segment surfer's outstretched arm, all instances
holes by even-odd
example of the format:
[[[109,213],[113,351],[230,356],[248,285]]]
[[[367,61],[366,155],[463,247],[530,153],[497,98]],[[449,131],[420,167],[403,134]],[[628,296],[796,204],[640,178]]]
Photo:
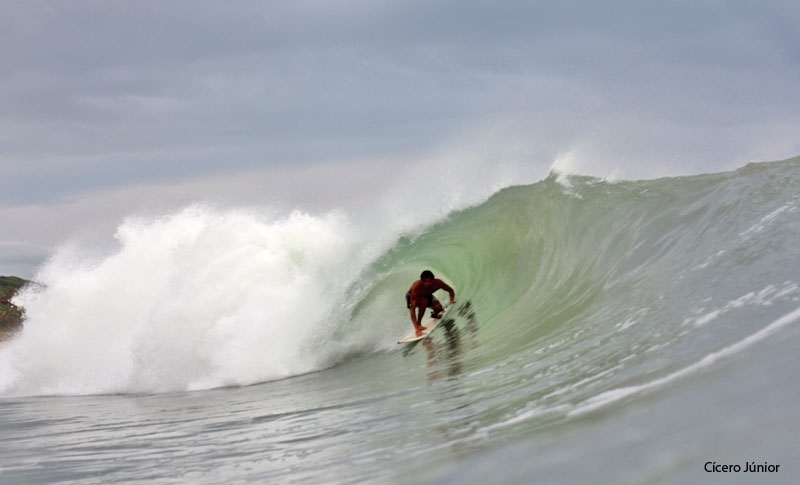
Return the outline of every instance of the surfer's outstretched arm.
[[[439,288],[437,289],[442,289],[448,292],[450,298],[449,305],[451,305],[455,303],[455,291],[448,285],[441,280],[437,279],[435,281],[439,284]]]

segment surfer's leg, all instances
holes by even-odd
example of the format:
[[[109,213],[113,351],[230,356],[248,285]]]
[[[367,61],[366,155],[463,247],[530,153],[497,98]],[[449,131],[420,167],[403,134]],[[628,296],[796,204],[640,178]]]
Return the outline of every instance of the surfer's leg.
[[[419,303],[417,307],[417,317],[419,324],[418,332],[421,330],[425,330],[428,328],[422,325],[425,312],[429,305],[429,301],[424,297],[419,297]]]
[[[442,304],[434,297],[432,297],[432,301],[429,305],[432,309],[432,315],[431,313],[432,318],[438,318],[440,317],[443,310]]]

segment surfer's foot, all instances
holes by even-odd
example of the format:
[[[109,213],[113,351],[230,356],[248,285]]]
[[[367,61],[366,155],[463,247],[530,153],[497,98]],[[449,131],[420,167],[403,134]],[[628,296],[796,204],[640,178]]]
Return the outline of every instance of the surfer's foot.
[[[442,312],[438,312],[440,313],[433,313],[431,314],[431,318],[437,319],[441,318],[442,314]]]
[[[416,336],[421,336],[426,329],[427,331],[427,327],[421,326],[420,327],[416,329]]]

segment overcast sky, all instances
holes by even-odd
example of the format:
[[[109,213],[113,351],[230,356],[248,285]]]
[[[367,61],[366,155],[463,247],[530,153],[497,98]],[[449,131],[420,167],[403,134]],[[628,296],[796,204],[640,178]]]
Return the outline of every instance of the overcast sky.
[[[783,159],[800,154],[800,11],[799,1],[501,1],[328,0],[310,1],[3,1],[0,7],[0,229],[0,274],[31,275],[53,246],[77,233],[117,222],[127,214],[205,200],[323,210],[333,206],[353,211],[387,191],[397,198],[414,174],[467,171],[467,186],[479,178],[487,185],[534,182],[554,167],[595,175],[634,178],[730,170],[749,162]]]

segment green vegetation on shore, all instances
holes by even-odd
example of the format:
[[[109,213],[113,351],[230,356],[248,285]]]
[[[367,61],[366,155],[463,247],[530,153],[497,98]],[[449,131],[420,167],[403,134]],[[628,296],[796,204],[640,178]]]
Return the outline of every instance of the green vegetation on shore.
[[[0,331],[5,330],[13,330],[21,326],[24,313],[24,309],[10,303],[10,301],[19,289],[30,282],[21,278],[13,276],[0,276]]]

